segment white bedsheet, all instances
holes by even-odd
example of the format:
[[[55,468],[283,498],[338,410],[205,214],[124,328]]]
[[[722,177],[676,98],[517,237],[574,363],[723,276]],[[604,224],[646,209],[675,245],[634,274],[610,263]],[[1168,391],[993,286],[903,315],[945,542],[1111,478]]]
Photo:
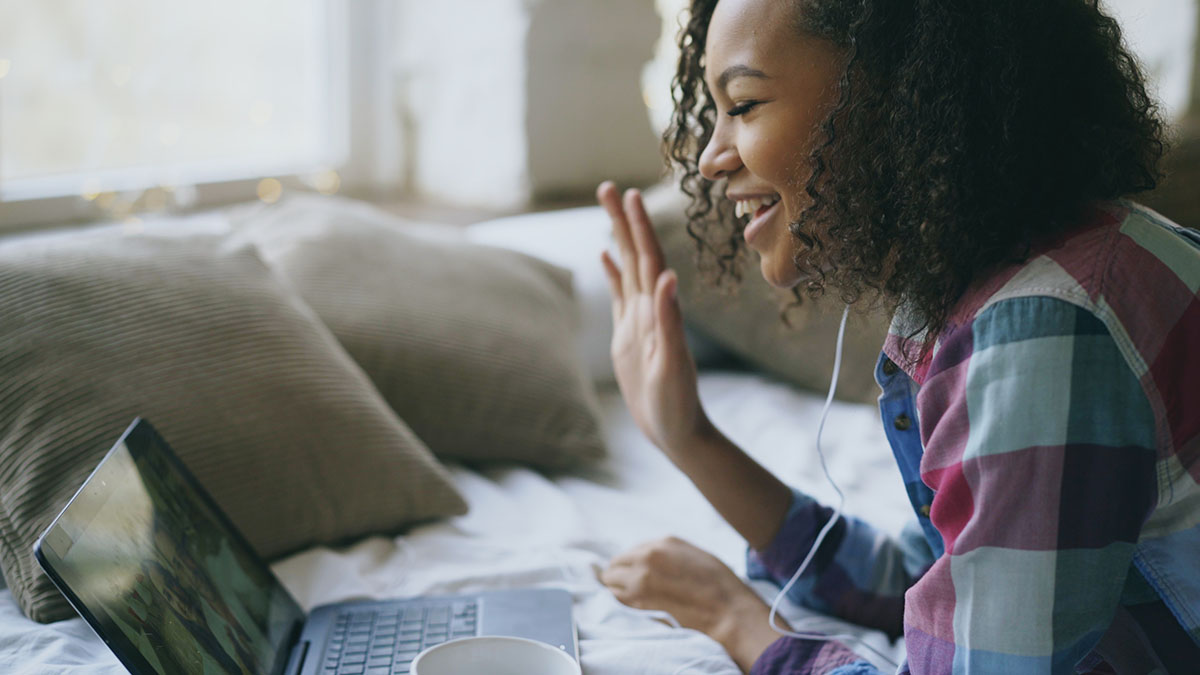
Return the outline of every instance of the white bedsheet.
[[[583,670],[586,675],[618,675],[740,672],[718,644],[698,632],[676,628],[619,604],[594,576],[609,557],[647,539],[675,535],[709,550],[744,576],[744,544],[691,485],[642,435],[631,420],[615,387],[600,391],[611,457],[586,472],[548,476],[513,464],[476,471],[452,464],[451,471],[472,509],[464,516],[420,527],[397,538],[373,537],[343,549],[316,548],[280,561],[273,567],[304,608],[339,600],[533,586],[566,588],[574,594]],[[825,482],[815,453],[814,435],[823,399],[751,373],[701,372],[701,396],[716,425],[776,474],[830,504],[835,495]],[[848,496],[847,510],[895,533],[911,511],[874,406],[834,403],[822,442],[834,476]],[[0,673],[123,673],[122,667],[80,618],[42,626],[22,617],[8,590],[0,591]],[[880,633],[853,629],[899,661],[903,644],[890,645]],[[795,620],[803,611],[785,605],[784,617]],[[770,601],[773,588],[760,583],[755,587]],[[685,663],[711,657],[682,671]]]

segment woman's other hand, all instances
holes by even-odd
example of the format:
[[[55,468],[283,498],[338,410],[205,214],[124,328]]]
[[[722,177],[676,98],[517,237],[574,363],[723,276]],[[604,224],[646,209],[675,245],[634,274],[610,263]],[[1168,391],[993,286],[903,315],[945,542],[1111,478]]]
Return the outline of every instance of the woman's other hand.
[[[691,440],[706,429],[709,423],[699,402],[696,367],[685,341],[682,315],[676,296],[678,279],[674,271],[665,268],[664,257],[644,207],[639,191],[632,189],[625,192],[623,200],[612,181],[606,181],[597,188],[597,198],[610,217],[621,260],[619,267],[605,251],[602,260],[610,284],[614,329],[611,351],[617,383],[634,420],[646,436],[669,456],[688,446]]]
[[[768,624],[769,606],[721,561],[706,551],[672,536],[662,539],[645,543],[613,558],[608,567],[599,574],[600,581],[608,587],[619,601],[634,608],[669,612],[683,627],[703,632],[722,644],[743,671],[747,671],[767,646],[780,637]],[[780,628],[790,628],[781,617],[777,617]]]

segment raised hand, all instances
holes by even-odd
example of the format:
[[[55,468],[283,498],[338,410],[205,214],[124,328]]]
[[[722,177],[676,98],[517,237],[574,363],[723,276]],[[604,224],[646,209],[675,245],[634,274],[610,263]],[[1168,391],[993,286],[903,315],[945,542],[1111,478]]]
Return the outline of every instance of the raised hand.
[[[640,193],[634,189],[626,190],[623,200],[613,182],[606,181],[597,188],[597,198],[610,217],[621,260],[619,267],[605,251],[601,258],[610,284],[614,330],[611,352],[617,382],[628,408],[639,427],[652,442],[670,456],[682,449],[709,424],[698,398],[696,366],[686,345],[681,311],[676,296],[678,279],[674,271],[665,268],[663,253],[645,210]]]

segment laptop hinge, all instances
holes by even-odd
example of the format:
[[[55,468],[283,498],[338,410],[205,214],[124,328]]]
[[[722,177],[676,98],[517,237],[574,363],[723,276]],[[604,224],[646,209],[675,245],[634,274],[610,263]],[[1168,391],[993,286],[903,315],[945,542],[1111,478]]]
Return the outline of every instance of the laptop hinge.
[[[303,668],[310,642],[306,640],[304,640],[297,643],[293,648],[286,668],[284,672],[287,675],[299,675]]]

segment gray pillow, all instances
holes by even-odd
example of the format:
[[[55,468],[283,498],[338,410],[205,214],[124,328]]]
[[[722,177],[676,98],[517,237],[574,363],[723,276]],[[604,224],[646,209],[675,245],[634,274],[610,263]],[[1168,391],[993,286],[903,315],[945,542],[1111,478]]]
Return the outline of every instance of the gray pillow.
[[[297,290],[369,376],[392,407],[439,457],[470,461],[510,460],[550,469],[564,468],[605,455],[595,391],[576,349],[581,320],[568,270],[516,252],[457,240],[422,238],[405,231],[405,223],[365,204],[341,199],[295,196],[265,211],[237,217],[239,231],[233,239],[254,241],[266,261]]]
[[[372,533],[396,531],[409,523],[464,512],[466,507],[443,468],[392,411],[307,306],[279,283],[251,248],[222,249],[222,237],[163,238],[104,229],[65,236],[41,236],[0,243],[0,431],[0,566],[24,613],[43,623],[75,615],[34,561],[31,546],[134,417],[141,415],[155,425],[261,555],[270,558],[320,543],[334,543]]]
[[[831,378],[842,306],[829,296],[788,311],[790,327],[781,320],[781,309],[794,300],[791,292],[769,286],[759,270],[757,253],[744,251],[742,283],[731,293],[710,283],[699,264],[713,262],[711,254],[698,260],[695,240],[687,233],[685,211],[690,200],[670,181],[647,191],[645,198],[647,210],[663,248],[667,265],[676,270],[679,278],[678,295],[687,324],[760,370],[801,387],[822,393],[827,392]],[[864,316],[852,310],[847,324],[842,365],[836,398],[857,402],[876,402],[879,392],[872,373],[888,329],[889,318],[877,313]]]

